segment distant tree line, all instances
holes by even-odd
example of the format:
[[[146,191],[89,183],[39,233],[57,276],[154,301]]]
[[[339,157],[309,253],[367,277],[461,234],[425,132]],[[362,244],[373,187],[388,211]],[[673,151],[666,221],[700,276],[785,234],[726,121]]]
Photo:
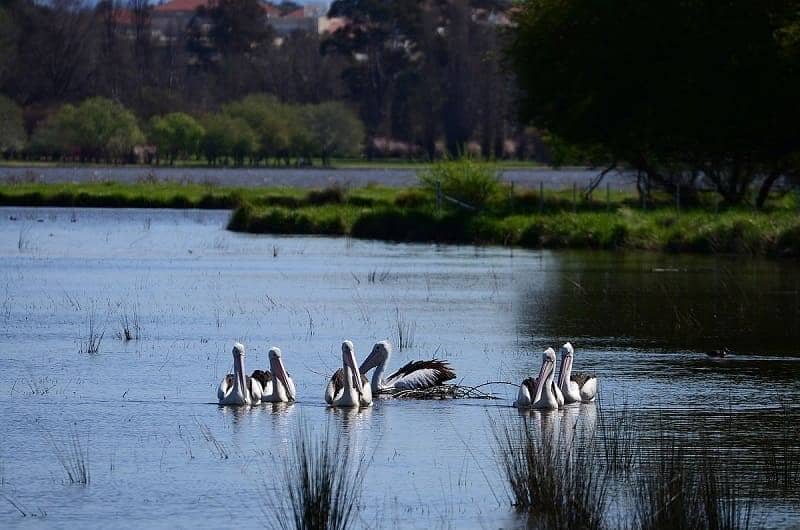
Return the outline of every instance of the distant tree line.
[[[246,119],[233,103],[253,94],[265,94],[286,105],[307,108],[301,113],[308,118],[311,106],[337,101],[355,110],[364,125],[364,154],[368,157],[390,154],[424,159],[476,149],[487,157],[530,156],[538,145],[536,132],[516,120],[515,82],[501,67],[501,53],[506,39],[503,19],[509,0],[368,1],[338,0],[331,5],[331,17],[346,17],[347,24],[331,35],[300,31],[278,36],[266,22],[260,0],[218,0],[198,9],[184,27],[170,26],[157,39],[153,30],[153,5],[146,0],[102,0],[92,6],[79,0],[0,0],[0,92],[21,108],[23,128],[32,145],[42,145],[38,128],[53,121],[65,103],[76,107],[89,98],[102,97],[128,109],[145,130],[154,117],[179,112],[195,116],[219,116],[200,120],[206,132],[232,129],[228,120]],[[303,152],[302,139],[290,132],[269,139],[262,134],[256,156],[282,159],[289,152]],[[215,152],[250,152],[253,144],[246,135],[236,140],[237,149],[207,141],[201,149],[213,159]],[[174,148],[159,157],[169,159],[180,155]],[[18,139],[2,149],[7,153],[20,144]],[[249,129],[264,129],[247,119]],[[263,119],[286,121],[280,114]],[[336,146],[323,148],[325,154]]]
[[[154,117],[140,125],[132,112],[118,103],[99,97],[90,98],[77,105],[66,104],[36,127],[29,142],[25,144],[20,109],[13,110],[18,119],[0,128],[0,146],[7,149],[16,149],[22,157],[33,159],[118,163],[128,162],[173,163],[177,160],[204,159],[211,165],[224,164],[244,165],[306,163],[315,157],[328,164],[333,156],[357,156],[362,147],[363,127],[355,114],[340,102],[329,102],[313,105],[293,105],[281,103],[272,95],[251,95],[241,100],[223,105],[219,112],[196,117],[180,111]],[[0,98],[0,113],[5,106],[14,106],[7,98]]]

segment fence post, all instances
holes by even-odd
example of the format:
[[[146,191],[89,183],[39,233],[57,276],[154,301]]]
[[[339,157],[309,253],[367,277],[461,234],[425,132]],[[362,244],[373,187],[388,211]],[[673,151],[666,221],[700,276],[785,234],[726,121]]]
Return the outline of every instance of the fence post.
[[[539,212],[542,213],[544,208],[544,190],[543,183],[541,180],[539,183]]]
[[[610,211],[610,204],[611,200],[610,193],[610,183],[607,182],[606,187],[606,207],[607,211]]]
[[[441,210],[442,200],[441,181],[437,180],[436,185],[436,207],[437,211]]]
[[[514,181],[510,181],[510,185],[508,197],[508,203],[509,211],[513,211],[514,195]]]

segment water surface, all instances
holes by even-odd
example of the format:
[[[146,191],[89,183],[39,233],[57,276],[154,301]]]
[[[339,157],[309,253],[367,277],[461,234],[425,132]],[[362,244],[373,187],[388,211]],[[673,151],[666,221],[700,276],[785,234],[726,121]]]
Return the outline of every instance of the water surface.
[[[341,238],[255,236],[224,231],[228,212],[200,211],[2,208],[0,212],[0,508],[0,525],[105,528],[112,522],[126,526],[177,527],[261,526],[269,492],[281,492],[283,464],[300,422],[319,434],[328,428],[355,452],[371,456],[358,522],[368,528],[509,528],[521,524],[511,509],[494,456],[492,426],[523,419],[510,405],[517,389],[503,384],[487,386],[500,400],[420,401],[381,400],[361,413],[328,409],[321,398],[328,376],[340,363],[340,341],[352,338],[360,360],[377,339],[397,342],[398,324],[411,334],[411,346],[392,357],[391,367],[431,355],[451,360],[464,386],[494,381],[518,382],[538,370],[541,350],[571,340],[576,348],[576,367],[599,375],[605,409],[630,408],[644,438],[665,424],[676,431],[709,435],[707,442],[725,447],[745,478],[755,483],[765,470],[765,454],[781,429],[779,404],[797,401],[800,277],[795,263],[654,254],[597,254],[370,242]],[[235,339],[247,345],[247,368],[265,367],[268,347],[278,344],[297,385],[299,400],[294,404],[240,409],[217,407],[214,396],[219,379],[232,368],[230,349]],[[777,489],[754,492],[758,521],[775,528],[797,524],[796,494]],[[76,435],[89,450],[90,485],[70,485],[57,457]],[[575,417],[588,425],[597,419],[596,404],[550,414],[530,413],[532,428],[569,429]],[[116,338],[122,315],[136,312],[141,324],[141,340],[125,342]],[[98,354],[81,353],[91,319],[104,334]],[[708,359],[703,351],[725,346],[737,353],[723,360]]]

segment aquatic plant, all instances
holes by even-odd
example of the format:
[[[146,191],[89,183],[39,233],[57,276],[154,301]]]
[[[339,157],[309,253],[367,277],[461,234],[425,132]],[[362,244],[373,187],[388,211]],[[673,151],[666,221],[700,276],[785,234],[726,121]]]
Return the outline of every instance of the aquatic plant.
[[[96,319],[96,313],[94,303],[91,303],[87,315],[87,331],[84,339],[80,341],[80,345],[79,352],[93,354],[98,353],[104,336],[105,330],[98,330]]]
[[[620,409],[614,408],[610,411],[606,411],[601,395],[596,402],[597,412],[597,433],[604,466],[611,474],[627,474],[634,470],[637,459],[638,449],[637,442],[641,433],[634,420],[631,409],[625,403]]]
[[[398,306],[395,309],[395,326],[397,333],[397,342],[399,351],[413,347],[416,328],[416,322],[412,321],[407,321]]]
[[[222,460],[226,460],[230,457],[230,453],[224,443],[218,439],[216,437],[207,425],[195,417],[195,422],[196,422],[203,438],[206,442],[209,449],[216,457]]]
[[[49,434],[50,442],[57,459],[66,474],[67,479],[70,484],[88,485],[90,481],[88,442],[82,442],[80,437],[75,430],[70,432],[68,440],[62,444],[58,442]]]
[[[690,465],[687,458],[688,447],[685,441],[662,429],[658,433],[653,458],[640,466],[632,486],[632,499],[634,504],[635,520],[634,528],[645,530],[655,530],[679,528],[689,529],[728,530],[749,528],[751,523],[751,504],[743,495],[734,472],[728,468],[728,460],[716,457],[710,450],[700,454],[700,461],[694,465]]]
[[[138,312],[138,308],[136,304],[131,307],[123,306],[120,318],[121,331],[117,333],[117,338],[126,342],[133,340],[137,340],[140,338],[141,328]]]
[[[771,484],[775,483],[782,488],[791,490],[800,485],[800,444],[797,440],[796,427],[800,418],[800,409],[783,402],[780,407],[778,433],[773,439],[774,444],[765,445],[765,452],[764,459],[767,465],[768,475],[763,479]]]
[[[288,514],[292,517],[271,517],[267,520],[273,526],[281,529],[312,530],[340,530],[350,527],[355,518],[362,491],[362,484],[368,465],[367,455],[354,456],[352,450],[343,445],[340,437],[331,432],[330,422],[321,437],[314,437],[306,424],[300,422],[294,437],[291,455],[284,462],[283,474],[285,488],[267,490],[267,498],[264,507],[278,513]]]
[[[515,418],[495,423],[493,429],[496,445],[495,453],[510,490],[513,505],[517,511],[527,514],[526,526],[530,528],[575,528],[596,529],[603,528],[608,495],[607,476],[602,466],[593,457],[594,436],[567,437],[562,433],[555,435],[546,428],[545,418],[541,430],[532,425],[526,416],[520,422]]]

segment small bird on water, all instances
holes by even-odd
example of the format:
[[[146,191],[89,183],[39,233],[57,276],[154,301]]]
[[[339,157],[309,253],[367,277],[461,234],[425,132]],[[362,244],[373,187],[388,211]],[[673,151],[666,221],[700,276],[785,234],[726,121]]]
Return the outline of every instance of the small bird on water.
[[[717,358],[723,358],[732,353],[726,346],[721,349],[716,349],[711,351],[707,351],[706,354],[708,357]]]

